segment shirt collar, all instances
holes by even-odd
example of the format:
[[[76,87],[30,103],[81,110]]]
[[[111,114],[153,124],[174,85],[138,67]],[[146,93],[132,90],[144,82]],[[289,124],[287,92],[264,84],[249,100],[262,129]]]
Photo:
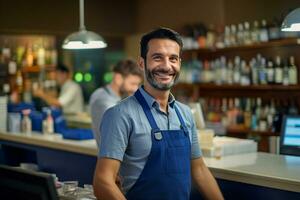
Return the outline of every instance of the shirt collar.
[[[142,85],[139,89],[139,90],[144,98],[148,106],[151,108],[157,105],[158,107],[158,102],[147,92],[145,91],[143,86]],[[168,100],[168,103],[171,108],[173,108],[175,103],[175,97],[170,93]]]
[[[114,97],[116,99],[121,100],[121,97],[115,93],[115,92],[111,87],[110,85],[106,85],[105,87],[107,90],[109,94],[110,95]]]

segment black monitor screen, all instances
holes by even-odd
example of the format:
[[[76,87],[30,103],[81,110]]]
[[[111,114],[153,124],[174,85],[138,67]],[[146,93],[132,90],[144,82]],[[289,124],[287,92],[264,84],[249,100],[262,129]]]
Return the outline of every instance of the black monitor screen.
[[[58,197],[53,178],[52,176],[48,174],[30,171],[18,168],[0,165],[0,199],[26,200],[58,200]]]
[[[300,116],[292,116],[286,115],[288,116],[284,116],[283,121],[281,133],[280,144],[280,150],[281,154],[297,155],[300,156]]]

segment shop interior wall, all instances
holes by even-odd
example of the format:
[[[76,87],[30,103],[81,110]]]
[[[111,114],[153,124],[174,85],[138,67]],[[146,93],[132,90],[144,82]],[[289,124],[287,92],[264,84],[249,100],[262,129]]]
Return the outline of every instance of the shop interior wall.
[[[14,33],[21,34],[52,34],[57,36],[60,41],[70,33],[78,30],[79,26],[79,0],[28,0],[24,1],[14,0],[0,0],[0,34],[10,34]],[[111,47],[124,47],[118,43],[123,41],[124,35],[132,34],[135,30],[136,5],[135,0],[128,0],[124,1],[118,0],[111,0],[107,1],[103,0],[85,0],[85,24],[87,29],[98,33],[105,37],[108,41]]]
[[[142,33],[158,26],[165,26],[178,30],[187,24],[192,24],[202,22],[208,25],[211,24],[220,25],[250,21],[264,18],[271,21],[274,17],[281,17],[286,15],[289,10],[300,6],[300,0],[190,0],[186,1],[182,0],[112,0],[108,1],[102,0],[85,0],[85,23],[87,28],[104,36],[109,43],[109,47],[125,49],[128,55],[135,58],[138,52],[138,41],[141,34]],[[13,0],[0,0],[0,33],[42,33],[53,34],[57,36],[59,43],[68,34],[79,29],[79,0],[29,0],[25,1]],[[125,38],[125,47],[122,39]]]

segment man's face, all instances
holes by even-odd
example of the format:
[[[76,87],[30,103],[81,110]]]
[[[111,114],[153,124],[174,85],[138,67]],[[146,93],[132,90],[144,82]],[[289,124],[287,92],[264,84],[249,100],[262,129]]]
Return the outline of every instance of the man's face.
[[[64,84],[63,83],[67,80],[68,76],[68,74],[64,72],[62,72],[58,70],[56,72],[56,80],[57,82],[60,86]]]
[[[146,57],[146,61],[144,61],[144,66],[146,79],[149,84],[154,88],[160,90],[169,90],[175,83],[179,76],[180,70],[180,47],[175,41],[168,39],[151,39],[148,44],[148,51]]]
[[[131,95],[138,89],[139,85],[140,84],[142,80],[140,76],[130,74],[123,78],[123,84],[121,85],[120,92],[123,97],[125,97]]]

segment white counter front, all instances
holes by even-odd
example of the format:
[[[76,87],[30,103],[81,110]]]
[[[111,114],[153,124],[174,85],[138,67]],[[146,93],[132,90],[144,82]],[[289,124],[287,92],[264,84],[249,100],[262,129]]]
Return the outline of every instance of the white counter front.
[[[212,158],[204,158],[205,162],[216,178],[262,186],[296,192],[300,192],[300,157],[278,155],[258,152],[256,153],[244,154],[220,157],[220,159]],[[90,156],[97,156],[97,148],[95,140],[85,140],[79,141],[62,139],[61,135],[45,135],[34,133],[30,135],[5,133],[1,132],[0,135],[0,141],[7,141],[55,149],[71,152],[89,155]]]

